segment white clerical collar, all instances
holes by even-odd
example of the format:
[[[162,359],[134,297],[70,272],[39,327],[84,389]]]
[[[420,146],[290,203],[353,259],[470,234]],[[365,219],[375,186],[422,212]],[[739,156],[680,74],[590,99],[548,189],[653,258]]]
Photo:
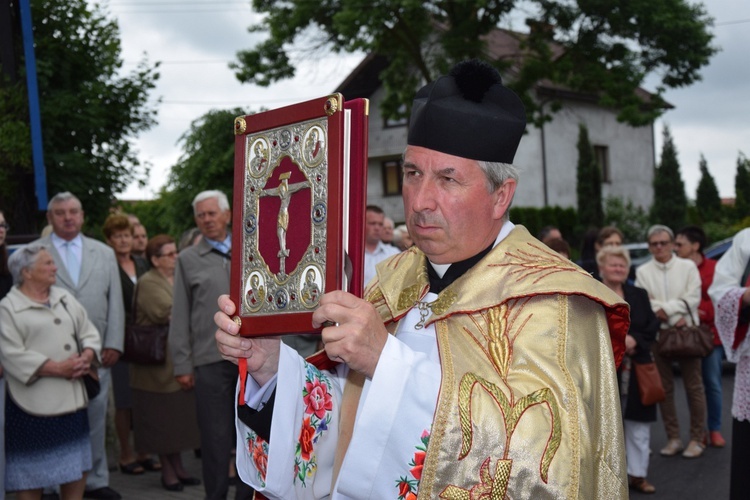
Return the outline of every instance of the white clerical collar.
[[[508,220],[503,225],[500,232],[499,232],[493,245],[493,248],[499,244],[513,229],[516,226]],[[451,263],[445,264],[437,264],[433,263],[428,260],[428,261],[435,271],[440,278],[444,277],[444,276],[448,269],[451,265]]]

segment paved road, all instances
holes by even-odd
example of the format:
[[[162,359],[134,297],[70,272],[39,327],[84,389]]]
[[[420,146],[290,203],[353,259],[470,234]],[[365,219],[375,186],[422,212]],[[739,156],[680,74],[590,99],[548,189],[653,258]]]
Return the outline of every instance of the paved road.
[[[658,451],[668,442],[660,414],[658,421],[652,425],[651,446],[653,452],[649,469],[649,481],[657,487],[656,495],[645,495],[633,492],[631,498],[656,497],[662,499],[689,500],[694,499],[723,500],[729,498],[729,484],[731,429],[731,405],[734,376],[732,372],[724,373],[723,380],[723,393],[722,432],[728,444],[725,448],[707,448],[702,457],[695,459],[685,459],[679,455],[674,457],[662,457]],[[676,404],[680,420],[681,436],[685,445],[689,439],[688,427],[689,423],[687,404],[681,377],[675,377],[675,388]]]

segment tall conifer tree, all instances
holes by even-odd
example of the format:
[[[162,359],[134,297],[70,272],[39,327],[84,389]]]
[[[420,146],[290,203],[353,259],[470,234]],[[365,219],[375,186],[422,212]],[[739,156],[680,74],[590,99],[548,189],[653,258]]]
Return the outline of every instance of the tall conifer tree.
[[[750,160],[740,151],[737,161],[737,170],[735,178],[735,211],[738,221],[750,215]]]
[[[577,179],[577,193],[579,222],[582,227],[602,227],[604,219],[601,188],[601,172],[595,161],[591,144],[589,140],[588,131],[585,125],[579,124],[578,152]]]
[[[674,229],[679,229],[685,225],[687,208],[687,200],[684,183],[681,177],[677,153],[669,128],[665,126],[663,133],[663,143],[660,163],[656,170],[653,182],[654,190],[654,202],[651,208],[650,216],[652,223],[666,225]]]
[[[709,171],[705,157],[701,155],[699,166],[701,174],[701,177],[696,192],[696,205],[697,213],[702,222],[717,221],[721,215],[721,200],[716,183]]]

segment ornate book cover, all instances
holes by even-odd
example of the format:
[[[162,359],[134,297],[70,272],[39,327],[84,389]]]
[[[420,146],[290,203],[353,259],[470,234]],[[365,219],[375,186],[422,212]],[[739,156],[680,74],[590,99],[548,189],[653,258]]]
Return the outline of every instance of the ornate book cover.
[[[322,98],[235,119],[235,158],[232,237],[233,242],[230,296],[237,306],[241,335],[251,336],[312,332],[312,315],[322,294],[337,289],[346,290],[361,296],[363,287],[364,215],[366,196],[367,135],[368,102],[361,99],[345,102],[339,93]]]

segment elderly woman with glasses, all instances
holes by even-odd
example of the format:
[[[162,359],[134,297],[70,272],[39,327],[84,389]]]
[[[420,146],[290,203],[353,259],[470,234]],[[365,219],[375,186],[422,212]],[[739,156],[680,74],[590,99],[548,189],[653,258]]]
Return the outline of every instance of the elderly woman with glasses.
[[[101,346],[100,334],[88,319],[85,309],[65,289],[54,286],[57,269],[54,259],[43,244],[31,244],[10,255],[9,264],[15,285],[0,303],[0,357],[8,384],[8,394],[6,398],[6,450],[5,487],[20,500],[40,498],[44,487],[60,485],[62,499],[79,499],[83,497],[86,473],[92,465],[87,408],[88,400],[82,377],[90,372],[93,363],[98,363]]]
[[[162,465],[162,486],[169,491],[181,491],[185,485],[199,485],[201,480],[189,476],[182,463],[181,451],[200,448],[200,442],[193,390],[184,391],[174,377],[172,358],[168,351],[166,362],[162,365],[131,365],[131,385],[133,397],[135,449],[144,449],[158,454]],[[140,278],[136,287],[133,314],[137,325],[164,325],[170,323],[173,297],[173,291],[177,252],[175,242],[169,235],[157,235],[150,239],[145,250],[152,268]]]

